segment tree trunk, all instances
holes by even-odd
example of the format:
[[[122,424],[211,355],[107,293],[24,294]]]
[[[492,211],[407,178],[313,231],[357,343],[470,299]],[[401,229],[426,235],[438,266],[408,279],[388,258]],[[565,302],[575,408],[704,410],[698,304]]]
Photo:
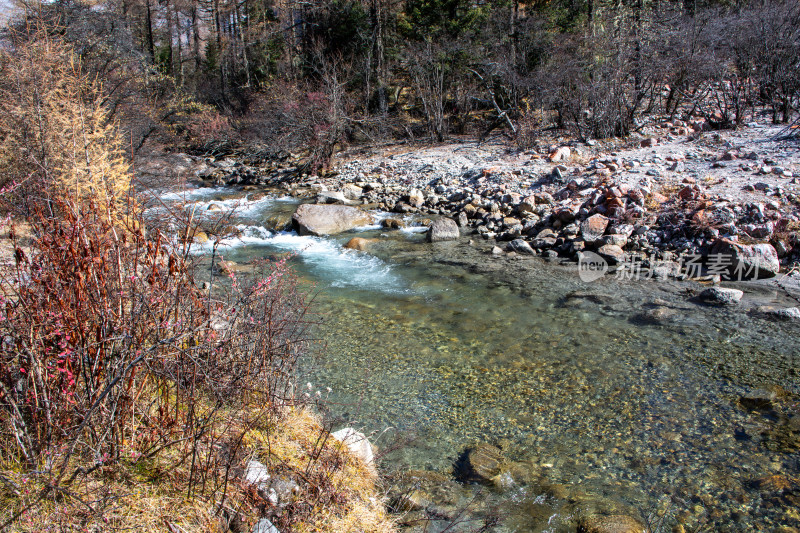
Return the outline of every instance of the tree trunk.
[[[174,27],[173,12],[168,0],[165,0],[165,7],[167,23],[167,47],[166,70],[167,74],[173,77],[175,76],[175,71],[173,61],[173,41]]]
[[[155,47],[153,33],[153,29],[151,7],[150,0],[146,0],[146,31],[147,47],[149,55],[150,55],[151,63],[155,63]]]

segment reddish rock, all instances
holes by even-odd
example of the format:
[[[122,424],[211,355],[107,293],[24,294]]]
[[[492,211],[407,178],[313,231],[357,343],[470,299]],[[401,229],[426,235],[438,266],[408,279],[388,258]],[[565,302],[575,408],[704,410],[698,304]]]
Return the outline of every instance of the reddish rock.
[[[633,189],[628,192],[628,197],[632,200],[637,203],[641,203],[644,199],[644,193],[639,189]]]
[[[553,213],[553,217],[560,221],[564,223],[568,223],[573,221],[576,216],[580,206],[567,206],[560,208]]]
[[[692,222],[697,226],[704,226],[708,225],[709,221],[706,211],[701,209],[696,212],[692,217]]]
[[[618,197],[615,197],[608,200],[607,199],[606,206],[608,208],[623,208],[625,207],[625,203],[623,199]]]
[[[699,199],[703,195],[699,188],[695,185],[688,185],[682,189],[678,193],[678,197],[681,199],[686,201]]]
[[[655,138],[649,138],[641,141],[641,147],[646,148],[655,146],[658,144],[658,140]]]
[[[651,193],[650,198],[655,202],[659,204],[662,204],[668,201],[667,197],[659,193],[653,192],[655,193]]]
[[[586,219],[581,225],[581,235],[584,241],[588,244],[593,244],[599,241],[604,234],[608,226],[609,222],[608,218],[599,214],[595,214]]]

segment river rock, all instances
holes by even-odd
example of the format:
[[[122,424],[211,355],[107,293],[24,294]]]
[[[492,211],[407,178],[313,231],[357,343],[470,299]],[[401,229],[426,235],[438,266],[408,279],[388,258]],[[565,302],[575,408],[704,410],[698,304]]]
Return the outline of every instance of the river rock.
[[[605,244],[598,249],[597,253],[607,260],[612,264],[616,264],[625,262],[626,254],[623,249],[619,246],[611,244]]]
[[[580,228],[581,235],[584,241],[588,244],[593,244],[599,241],[604,234],[608,226],[609,222],[608,218],[600,214],[595,214],[586,219],[581,225]]]
[[[510,250],[522,254],[530,255],[534,255],[535,253],[534,249],[523,239],[513,239],[509,244]]]
[[[756,309],[756,312],[774,320],[791,321],[796,321],[800,320],[800,310],[796,307],[783,308],[770,306],[761,306]]]
[[[717,287],[710,287],[700,293],[699,298],[705,303],[715,305],[734,305],[738,303],[743,296],[743,291],[736,289]]]
[[[317,196],[317,204],[332,204],[355,205],[359,203],[355,201],[348,199],[343,192],[337,191],[320,191]]]
[[[424,204],[425,200],[424,194],[418,189],[412,189],[408,195],[408,202],[411,206],[419,208]]]
[[[427,242],[435,242],[457,240],[460,235],[457,223],[453,220],[449,218],[442,218],[436,220],[431,224],[427,233]]]
[[[193,241],[198,244],[203,244],[208,242],[209,241],[209,237],[208,236],[204,231],[199,230],[194,233]]]
[[[752,481],[751,485],[763,492],[772,492],[791,491],[798,485],[797,480],[788,477],[780,474],[774,474],[761,477]]]
[[[777,252],[773,246],[765,243],[750,245],[739,244],[728,239],[718,239],[712,247],[711,254],[719,254],[729,266],[729,274],[732,279],[741,280],[759,279],[773,277],[781,270]]]
[[[647,530],[646,526],[632,517],[625,515],[619,515],[599,516],[595,515],[581,519],[578,526],[578,533],[645,533]]]
[[[746,409],[751,410],[768,410],[772,408],[779,395],[777,390],[771,389],[755,389],[740,397],[739,400],[739,404]]]
[[[342,192],[345,198],[352,200],[359,200],[363,193],[363,189],[353,184],[345,184],[342,188]]]
[[[678,314],[677,310],[663,306],[657,306],[652,308],[646,309],[634,317],[636,321],[648,324],[663,324],[675,320]]]
[[[367,239],[362,238],[358,237],[354,237],[347,242],[344,246],[345,249],[350,249],[360,251],[365,251],[367,247],[368,243]]]
[[[381,227],[388,229],[400,229],[406,227],[406,223],[403,220],[394,218],[387,218],[382,220],[381,221]]]
[[[393,499],[391,507],[396,512],[402,512],[407,513],[416,511],[420,511],[430,506],[432,502],[428,493],[419,489],[413,489],[400,495]]]
[[[292,217],[292,223],[300,235],[313,235],[320,236],[337,234],[372,222],[372,218],[368,213],[353,207],[338,205],[327,205],[301,204]]]
[[[369,468],[374,471],[374,453],[372,445],[364,434],[359,432],[352,428],[344,428],[335,432],[331,433],[331,437],[343,443],[352,455],[363,462]]]
[[[622,248],[627,244],[628,240],[626,236],[618,234],[609,234],[602,237],[600,241],[603,245],[613,245],[618,246]]]
[[[456,465],[455,472],[458,479],[464,482],[476,482],[486,484],[493,484],[493,478],[501,474],[507,462],[507,460],[498,447],[483,443],[467,449],[460,457]]]

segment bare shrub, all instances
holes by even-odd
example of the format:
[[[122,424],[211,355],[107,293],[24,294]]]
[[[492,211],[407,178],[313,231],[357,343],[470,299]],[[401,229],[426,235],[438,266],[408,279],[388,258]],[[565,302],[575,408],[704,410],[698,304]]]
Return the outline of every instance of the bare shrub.
[[[206,511],[197,513],[200,522],[246,501],[244,488],[234,481],[245,458],[245,437],[256,428],[269,438],[288,405],[295,403],[294,371],[298,360],[310,351],[308,296],[300,290],[285,262],[262,264],[254,278],[231,278],[225,289],[201,288],[196,280],[197,268],[190,253],[190,239],[176,239],[146,226],[139,207],[123,187],[131,178],[120,156],[120,139],[111,125],[98,126],[105,115],[94,96],[87,100],[79,68],[41,71],[32,58],[47,52],[45,68],[70,57],[69,51],[46,42],[5,56],[4,68],[16,75],[6,86],[2,130],[7,139],[6,162],[18,161],[28,173],[11,174],[18,186],[3,191],[4,208],[12,208],[22,190],[35,191],[25,211],[33,242],[24,247],[11,228],[13,259],[0,270],[0,457],[4,466],[0,480],[0,496],[6,506],[1,526],[35,530],[42,520],[68,527],[107,523],[120,528],[119,507],[131,504],[124,480],[145,471],[151,480],[169,478],[170,489],[206,502]],[[326,476],[341,471],[346,461],[332,458],[330,464],[308,462]],[[311,479],[306,490],[317,495],[331,487]],[[51,88],[34,82],[48,74]],[[248,507],[251,516],[259,507]]]

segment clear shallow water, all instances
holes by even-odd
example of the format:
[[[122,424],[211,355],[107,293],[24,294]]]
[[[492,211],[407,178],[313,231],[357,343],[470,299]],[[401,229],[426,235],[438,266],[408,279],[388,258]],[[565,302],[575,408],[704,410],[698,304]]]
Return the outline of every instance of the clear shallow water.
[[[266,199],[255,202],[236,201],[244,212],[239,228],[244,238],[221,247],[224,257],[239,262],[289,251],[297,253],[296,271],[318,287],[317,310],[325,320],[320,332],[327,343],[326,356],[307,369],[303,381],[332,389],[327,406],[332,415],[371,434],[383,449],[399,438],[410,441],[382,457],[386,471],[428,470],[448,474],[461,449],[478,441],[501,445],[506,456],[522,463],[536,481],[500,491],[448,486],[442,509],[472,504],[470,513],[479,516],[494,510],[503,518],[496,531],[574,531],[574,516],[596,511],[646,515],[660,509],[688,526],[723,531],[775,530],[780,526],[800,527],[793,490],[771,491],[753,482],[768,475],[799,476],[796,433],[788,430],[787,418],[798,415],[798,326],[755,319],[739,311],[703,308],[688,301],[686,285],[652,282],[619,282],[610,277],[588,285],[579,280],[576,271],[527,258],[489,258],[484,243],[424,243],[422,234],[363,228],[356,234],[373,240],[367,254],[341,248],[353,234],[327,239],[266,231],[260,224],[276,212],[291,212],[291,202]],[[778,385],[785,391],[772,412],[747,411],[736,400],[755,388]],[[757,296],[766,303],[779,297],[768,286]],[[654,308],[664,310],[657,321],[641,316]],[[205,197],[202,205],[224,200]]]

